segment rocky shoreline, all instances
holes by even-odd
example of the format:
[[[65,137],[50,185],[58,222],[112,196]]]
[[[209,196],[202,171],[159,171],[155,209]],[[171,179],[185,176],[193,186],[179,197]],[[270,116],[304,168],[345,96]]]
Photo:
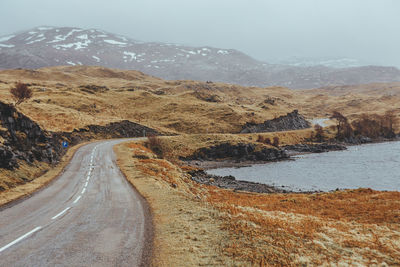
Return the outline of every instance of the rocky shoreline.
[[[204,170],[196,170],[188,172],[192,176],[192,180],[202,184],[210,185],[215,186],[222,188],[228,189],[232,189],[235,191],[244,191],[258,193],[289,193],[289,191],[279,188],[265,184],[245,181],[236,180],[234,176],[220,176],[207,174]]]
[[[260,183],[238,180],[233,176],[220,176],[208,174],[205,170],[209,169],[222,168],[246,167],[257,164],[263,164],[285,160],[294,160],[290,156],[309,153],[322,153],[332,151],[339,151],[346,150],[348,146],[352,146],[357,144],[324,143],[312,143],[308,144],[300,144],[284,146],[282,148],[287,157],[278,159],[261,161],[257,160],[235,160],[227,158],[223,159],[207,160],[201,159],[186,161],[185,163],[191,166],[198,168],[198,170],[191,171],[188,173],[192,176],[192,180],[202,184],[210,185],[232,190],[259,193],[299,193],[279,187],[269,185]],[[390,141],[400,141],[398,137],[394,139],[386,140],[372,140],[367,143],[378,143]],[[319,191],[308,191],[303,193],[314,193]]]
[[[234,145],[226,144],[222,144],[208,148],[204,148],[197,151],[192,156],[184,158],[185,164],[198,168],[198,170],[188,172],[193,180],[199,183],[216,186],[221,188],[258,193],[295,193],[291,191],[265,184],[238,180],[233,176],[219,176],[207,174],[204,170],[217,168],[242,167],[285,160],[294,160],[290,157],[297,154],[312,153],[321,153],[331,151],[339,151],[347,149],[345,145],[334,143],[312,143],[308,144],[300,144],[284,146],[280,148],[263,149],[261,154],[254,155],[255,149],[252,144],[240,144]],[[313,193],[311,192],[301,192],[304,193]]]
[[[312,144],[301,144],[289,145],[283,146],[283,148],[287,153],[287,154],[291,156],[294,155],[308,153],[321,153],[333,151],[339,151],[346,150],[347,148],[344,144],[332,143],[314,143]]]
[[[321,153],[325,152],[347,150],[346,146],[342,144],[332,143],[320,143],[300,144],[283,146],[280,148],[266,148],[256,151],[254,144],[239,144],[235,145],[224,143],[219,145],[206,148],[201,148],[192,155],[188,157],[180,158],[187,165],[202,169],[211,169],[227,167],[244,167],[259,164],[263,164],[285,160],[293,160],[290,156],[307,153]]]

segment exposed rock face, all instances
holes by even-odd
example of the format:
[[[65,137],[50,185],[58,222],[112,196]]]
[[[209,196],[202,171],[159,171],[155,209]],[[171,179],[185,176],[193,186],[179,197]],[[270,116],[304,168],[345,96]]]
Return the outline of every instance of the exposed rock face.
[[[240,133],[252,133],[271,132],[302,129],[311,128],[311,124],[303,116],[299,114],[297,110],[296,110],[284,116],[279,117],[274,119],[265,121],[264,123],[258,124],[250,123],[246,123]]]
[[[91,125],[81,129],[75,130],[69,133],[55,133],[46,131],[40,128],[40,126],[24,115],[16,110],[13,106],[0,102],[0,137],[5,140],[0,145],[0,168],[4,168],[12,170],[18,167],[18,160],[22,160],[31,163],[38,161],[52,164],[58,162],[61,157],[67,151],[62,146],[62,141],[66,140],[72,145],[76,144],[84,140],[89,140],[95,138],[119,138],[140,137],[146,134],[153,134],[158,135],[159,133],[153,129],[126,120],[124,121],[111,123],[105,126]]]
[[[271,148],[264,148],[260,150],[256,150],[255,145],[251,144],[240,144],[234,145],[227,143],[223,143],[218,145],[207,148],[202,148],[197,151],[191,156],[181,159],[184,160],[215,160],[228,159],[240,161],[271,161],[283,159],[289,158],[285,151],[279,149]]]
[[[10,147],[2,146],[0,146],[0,168],[10,169],[14,169],[14,167],[18,166],[15,157],[14,153],[10,150]]]
[[[37,124],[24,115],[16,111],[14,107],[0,102],[0,123],[4,130],[0,130],[0,135],[5,141],[0,147],[0,157],[1,167],[11,169],[18,167],[16,159],[24,160],[30,163],[36,160],[42,162],[53,163],[58,161],[63,152],[60,136],[54,135],[41,129],[38,124]]]

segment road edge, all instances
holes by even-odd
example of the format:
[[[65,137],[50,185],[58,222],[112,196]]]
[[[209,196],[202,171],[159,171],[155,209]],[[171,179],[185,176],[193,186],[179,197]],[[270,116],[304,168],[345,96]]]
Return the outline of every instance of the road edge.
[[[39,177],[33,180],[32,182],[36,181],[41,178],[48,174],[49,171],[56,168],[61,168],[58,172],[50,177],[41,184],[40,184],[32,190],[28,190],[13,198],[12,196],[8,201],[7,199],[4,203],[0,203],[0,211],[4,210],[13,206],[33,196],[52,184],[56,180],[59,178],[68,166],[78,150],[82,147],[91,143],[98,141],[98,140],[94,141],[84,142],[71,147],[65,154],[57,165],[49,169],[46,173]],[[15,187],[9,190],[20,190],[25,184]],[[3,192],[6,193],[8,192]]]
[[[114,160],[115,160],[114,164],[118,167],[120,172],[138,197],[141,205],[143,209],[144,225],[144,237],[143,248],[139,267],[140,266],[146,267],[147,266],[151,266],[154,250],[154,235],[153,212],[150,205],[145,198],[128,178],[123,169],[119,166],[118,161],[118,155],[115,150],[117,145],[123,144],[132,140],[127,140],[114,145],[113,146],[113,152],[115,156]],[[145,242],[148,240],[149,242]]]

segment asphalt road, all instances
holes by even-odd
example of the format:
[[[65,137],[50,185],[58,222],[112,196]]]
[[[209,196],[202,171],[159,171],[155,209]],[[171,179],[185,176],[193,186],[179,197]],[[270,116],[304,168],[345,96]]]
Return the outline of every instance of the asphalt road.
[[[130,185],[123,176],[116,164],[112,147],[122,140],[114,140],[94,143],[83,146],[77,152],[63,174],[48,186],[31,197],[4,209],[0,211],[0,266],[122,266],[136,266],[147,265],[150,243],[148,236],[150,222],[147,207],[143,199]]]

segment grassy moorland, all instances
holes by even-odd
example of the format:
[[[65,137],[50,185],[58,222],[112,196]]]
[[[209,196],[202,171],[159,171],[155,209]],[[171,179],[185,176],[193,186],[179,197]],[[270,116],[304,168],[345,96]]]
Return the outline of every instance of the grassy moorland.
[[[102,125],[112,121],[126,119],[169,132],[182,133],[237,133],[245,122],[259,122],[279,116],[296,109],[307,118],[325,118],[330,116],[335,109],[352,119],[363,113],[383,113],[389,109],[396,109],[400,99],[400,83],[388,84],[376,84],[361,86],[308,90],[295,90],[279,87],[258,88],[219,83],[210,83],[191,81],[167,81],[135,71],[125,71],[95,67],[56,67],[33,70],[0,70],[0,100],[7,102],[12,102],[9,90],[18,81],[30,84],[34,92],[33,100],[20,104],[19,109],[48,130],[68,131],[90,124]]]
[[[261,122],[297,110],[308,119],[327,118],[337,109],[352,121],[366,114],[383,114],[389,110],[394,110],[395,117],[399,118],[400,83],[347,86],[295,91],[280,87],[261,88],[191,81],[166,81],[135,71],[125,71],[94,67],[72,67],[55,67],[36,70],[10,70],[0,71],[0,99],[4,102],[12,102],[9,90],[18,81],[29,84],[35,93],[32,99],[19,105],[18,109],[45,129],[53,131],[69,131],[91,124],[104,125],[108,123],[127,119],[164,132],[178,135],[162,138],[165,159],[159,158],[151,151],[140,144],[128,143],[117,146],[118,163],[130,182],[147,198],[153,210],[155,221],[155,266],[205,265],[209,266],[244,265],[255,264],[260,266],[277,265],[319,265],[323,264],[344,265],[399,265],[400,253],[399,203],[400,192],[380,192],[366,189],[314,194],[261,194],[232,191],[195,183],[186,172],[190,168],[179,163],[179,156],[187,156],[202,147],[207,147],[224,142],[237,143],[257,143],[259,134],[237,134],[246,122]],[[40,163],[31,165],[23,164],[14,172],[0,170],[0,183],[11,185],[0,194],[1,204],[11,200],[15,192],[22,195],[32,191],[51,180],[58,173],[56,169],[40,176],[51,167]],[[260,134],[265,138],[279,137],[280,145],[301,143],[311,136],[311,130],[301,130]],[[16,183],[20,175],[29,176],[28,182]],[[332,137],[332,130],[326,128],[325,133]]]
[[[118,162],[128,179],[148,200],[155,216],[155,234],[156,252],[153,265],[172,266],[180,266],[187,262],[197,265],[205,264],[211,266],[234,265],[238,266],[253,264],[259,266],[338,265],[346,266],[363,265],[398,265],[400,257],[400,192],[381,192],[368,189],[349,190],[330,193],[304,194],[263,194],[239,192],[194,183],[186,173],[187,167],[179,167],[164,159],[160,159],[144,146],[133,143],[125,143],[116,147]],[[179,255],[170,257],[166,255]]]

